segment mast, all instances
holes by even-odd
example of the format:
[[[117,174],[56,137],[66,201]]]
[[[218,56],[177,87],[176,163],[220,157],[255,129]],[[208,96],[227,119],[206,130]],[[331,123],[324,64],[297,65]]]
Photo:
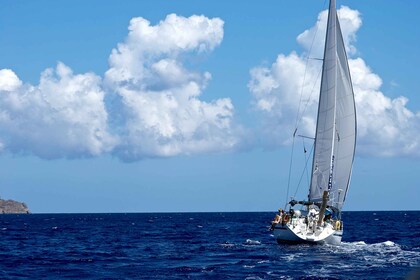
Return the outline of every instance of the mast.
[[[336,130],[335,126],[336,112],[336,93],[337,89],[336,84],[337,73],[336,48],[336,4],[335,0],[331,0],[329,4],[329,8],[323,61],[320,93],[318,107],[318,111],[313,160],[311,179],[311,183],[309,195],[309,201],[318,202],[322,200],[322,195],[324,190],[330,190],[333,183],[334,161],[334,141]]]
[[[331,24],[332,34],[334,34],[331,39],[333,41],[333,45],[336,50],[337,46],[336,25],[337,21],[333,19],[333,15],[335,19],[337,18],[336,5],[336,0],[331,0],[330,2],[328,23]],[[334,152],[335,141],[332,141],[331,150],[330,171],[328,185],[328,194],[332,187],[333,181],[334,165],[334,161],[335,157]],[[334,139],[336,134],[336,115],[337,93],[337,84],[338,83],[334,82],[334,90],[333,88],[334,96],[334,101],[333,120],[332,135],[332,139]],[[337,75],[337,64],[336,66],[337,61],[334,59],[335,78]],[[330,23],[330,18],[332,19]],[[328,26],[327,30],[329,30]],[[325,55],[324,58],[325,60]],[[330,16],[331,13],[331,17]]]

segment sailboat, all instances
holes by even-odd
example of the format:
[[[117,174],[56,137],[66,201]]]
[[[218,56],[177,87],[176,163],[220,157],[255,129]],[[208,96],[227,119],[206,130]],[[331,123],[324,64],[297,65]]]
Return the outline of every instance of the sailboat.
[[[288,202],[285,210],[280,210],[272,224],[272,232],[278,243],[295,243],[340,244],[343,232],[343,222],[341,218],[341,211],[345,201],[350,182],[356,142],[356,113],[354,96],[346,52],[336,8],[336,0],[330,0],[322,70],[322,74],[313,155],[311,180],[310,181],[308,200],[304,201],[299,201],[292,199]],[[300,210],[295,208],[300,206]]]

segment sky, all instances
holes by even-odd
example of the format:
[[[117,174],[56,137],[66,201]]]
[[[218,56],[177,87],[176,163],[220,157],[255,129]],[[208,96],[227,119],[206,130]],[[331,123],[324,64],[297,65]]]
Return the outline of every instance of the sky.
[[[0,11],[0,198],[25,201],[33,213],[257,211],[274,211],[285,204],[288,180],[292,136],[300,97],[307,105],[298,128],[300,134],[314,135],[319,83],[320,61],[308,59],[322,57],[327,1],[242,1],[240,6],[234,1],[96,1],[6,1]],[[355,94],[358,123],[358,139],[351,183],[344,210],[419,210],[420,193],[417,176],[420,172],[420,95],[417,83],[418,77],[420,30],[415,28],[420,1],[346,1],[337,3]],[[306,158],[302,150],[311,148],[310,140],[297,139],[289,192],[299,199],[307,198],[307,173],[298,184]]]

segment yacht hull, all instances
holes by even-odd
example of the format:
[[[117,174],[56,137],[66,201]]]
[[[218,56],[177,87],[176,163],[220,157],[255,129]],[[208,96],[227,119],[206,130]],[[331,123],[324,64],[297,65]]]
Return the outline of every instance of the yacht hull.
[[[279,224],[274,227],[273,234],[279,244],[282,243],[287,243],[296,244],[300,243],[321,244],[339,245],[341,242],[343,230],[335,230],[331,227],[327,226],[319,228],[314,231],[310,230],[303,230],[302,227],[289,224]]]

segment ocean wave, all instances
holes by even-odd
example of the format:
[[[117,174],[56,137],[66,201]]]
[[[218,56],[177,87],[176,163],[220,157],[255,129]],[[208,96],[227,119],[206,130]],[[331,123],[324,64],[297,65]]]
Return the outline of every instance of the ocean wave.
[[[256,266],[254,265],[243,265],[243,268],[253,268]]]
[[[338,246],[345,249],[356,250],[366,250],[375,251],[383,249],[390,249],[401,250],[401,246],[394,242],[389,240],[387,241],[377,243],[369,244],[363,241],[349,242],[342,242],[341,246]]]
[[[247,239],[245,242],[246,245],[261,245],[261,242],[257,240],[255,240]]]
[[[368,244],[364,241],[348,242],[342,242],[341,246],[328,247],[338,254],[344,254],[363,262],[368,266],[377,267],[387,266],[389,264],[395,264],[411,266],[417,265],[420,261],[420,252],[404,249],[397,243],[388,240],[383,242]]]
[[[229,247],[234,247],[235,245],[235,244],[227,242],[220,244],[222,247],[231,248]]]

